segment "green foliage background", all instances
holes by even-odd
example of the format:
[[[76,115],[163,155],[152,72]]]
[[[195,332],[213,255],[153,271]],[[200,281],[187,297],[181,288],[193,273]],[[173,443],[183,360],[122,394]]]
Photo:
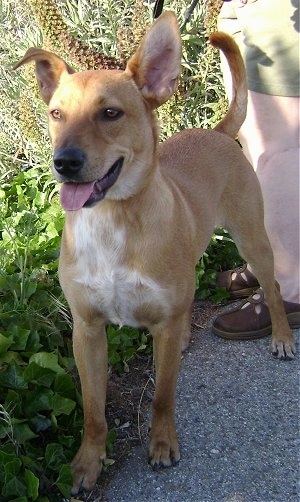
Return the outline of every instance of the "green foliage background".
[[[0,21],[1,50],[0,153],[0,395],[0,491],[2,502],[52,501],[70,497],[71,476],[70,462],[80,444],[83,419],[81,401],[71,343],[71,320],[58,283],[57,266],[60,239],[64,218],[58,199],[58,187],[50,174],[51,153],[47,132],[45,107],[38,96],[32,69],[25,68],[17,73],[11,71],[12,66],[30,46],[41,46],[58,51],[75,68],[122,65],[133,51],[147,26],[151,24],[153,4],[123,0],[56,0],[23,0],[19,2],[1,0]],[[207,28],[215,27],[214,6],[209,13],[201,1],[185,24],[185,13],[190,1],[168,0],[164,6],[176,12],[182,27],[183,49],[183,73],[178,92],[159,112],[162,139],[185,127],[212,127],[225,112],[226,104],[217,54],[207,43]],[[228,234],[221,229],[214,235],[208,250],[198,264],[196,272],[198,298],[224,299],[224,292],[213,290],[216,270],[237,264],[239,258]],[[127,328],[119,330],[111,326],[108,331],[110,366],[116,371],[123,371],[137,352],[148,350],[148,334]]]

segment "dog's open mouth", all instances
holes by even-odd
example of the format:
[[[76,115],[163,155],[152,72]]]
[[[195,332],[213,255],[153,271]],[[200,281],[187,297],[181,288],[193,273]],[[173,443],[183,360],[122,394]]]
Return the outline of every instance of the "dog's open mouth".
[[[104,198],[109,188],[113,186],[117,179],[122,169],[124,158],[122,157],[115,162],[103,178],[95,181],[84,183],[63,183],[60,193],[60,200],[62,205],[65,210],[72,211],[81,209],[83,207],[87,207],[91,206]]]

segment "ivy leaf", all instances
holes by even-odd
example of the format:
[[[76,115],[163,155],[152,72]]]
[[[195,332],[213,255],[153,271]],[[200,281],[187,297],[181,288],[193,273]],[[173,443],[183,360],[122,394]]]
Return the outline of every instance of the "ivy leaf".
[[[0,386],[1,386],[17,390],[24,390],[28,388],[27,382],[25,380],[23,376],[23,370],[16,364],[13,359],[4,372],[0,372]]]
[[[27,497],[30,499],[35,500],[38,498],[39,480],[32,472],[26,469],[25,468],[25,472],[24,477],[27,488]]]
[[[42,411],[47,411],[52,409],[52,402],[53,392],[51,389],[41,388],[37,389],[37,390],[26,393],[24,405],[24,411],[26,416],[31,417],[35,416],[36,413]]]
[[[25,370],[24,373],[24,377],[27,383],[31,382],[37,385],[45,386],[46,387],[50,387],[55,378],[55,374],[53,370],[48,368],[43,367],[32,361]]]
[[[72,378],[69,374],[65,373],[67,374],[60,374],[56,375],[54,384],[54,388],[55,392],[61,396],[70,398],[71,399],[75,399],[76,391],[74,383]]]
[[[14,455],[5,453],[4,451],[0,451],[0,460],[4,477],[4,480],[1,475],[0,479],[3,483],[2,494],[5,497],[10,497],[10,501],[12,496],[21,496],[25,495],[26,491],[26,486],[18,479],[21,466],[21,461]]]
[[[21,326],[14,325],[9,327],[9,329],[14,338],[14,342],[10,350],[21,351],[25,350],[26,345],[30,334],[30,330],[19,327]]]
[[[66,465],[62,465],[59,474],[59,476],[55,484],[57,486],[64,497],[69,499],[71,494],[72,479],[71,468],[69,464],[64,464]]]
[[[5,451],[2,448],[0,451],[0,465],[4,467],[0,469],[0,483],[3,484],[6,477],[5,467],[10,461],[14,461],[15,459],[15,455]]]
[[[31,331],[27,342],[26,351],[29,352],[34,353],[39,351],[42,346],[40,342],[40,338],[38,332],[36,331]]]
[[[58,470],[58,466],[62,465],[62,464],[66,463],[66,457],[65,457],[62,445],[60,444],[52,443],[54,444],[48,444],[46,448],[45,455],[45,460],[47,463],[48,467],[56,471]]]
[[[34,362],[40,366],[44,368],[46,368],[50,369],[56,373],[59,374],[65,373],[64,369],[58,364],[58,357],[56,353],[38,352],[40,353],[33,354],[31,357],[29,363]]]
[[[34,472],[38,473],[42,472],[44,467],[40,462],[40,460],[38,460],[38,455],[36,451],[35,454],[36,452],[35,458],[37,458],[37,461],[34,460],[28,456],[24,455],[20,455],[19,459],[20,458],[25,469],[30,470],[30,472],[36,471]],[[30,448],[26,448],[29,450],[30,450]],[[32,454],[32,450],[30,453]]]
[[[0,333],[0,353],[5,353],[10,346],[12,345],[13,341],[13,337],[11,336],[7,337]]]
[[[17,477],[14,477],[4,484],[2,491],[2,495],[5,497],[18,496],[22,496],[26,494],[26,488],[25,484],[20,481]]]
[[[69,415],[74,409],[76,405],[76,402],[70,399],[59,396],[61,395],[56,394],[53,396],[52,403],[52,407],[54,415],[57,416],[61,414]]]
[[[6,457],[6,462],[3,466],[6,480],[10,480],[11,479],[17,475],[20,469],[21,465],[21,461],[16,457],[12,455],[1,452],[1,456],[4,460]]]
[[[13,419],[12,421],[13,425],[13,435],[16,442],[20,444],[24,444],[27,441],[34,438],[38,437],[30,428],[27,423],[22,420]]]
[[[2,367],[5,365],[9,365],[13,360],[19,365],[23,363],[23,360],[19,352],[14,352],[9,350],[8,352],[0,354],[0,367]]]

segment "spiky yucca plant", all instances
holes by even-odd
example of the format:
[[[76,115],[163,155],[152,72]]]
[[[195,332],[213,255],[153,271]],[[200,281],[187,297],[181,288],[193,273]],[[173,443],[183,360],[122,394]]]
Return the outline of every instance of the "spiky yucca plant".
[[[204,21],[204,25],[206,29],[208,34],[217,31],[217,18],[223,3],[223,0],[207,0],[206,3],[206,11]]]
[[[108,57],[100,52],[94,50],[80,40],[70,34],[69,30],[58,8],[57,3],[53,0],[27,0],[35,16],[36,21],[44,36],[44,47],[50,50],[57,51],[70,60],[77,68],[82,70],[91,69],[124,69],[124,61],[119,61],[112,57]]]
[[[130,22],[126,25],[120,26],[118,33],[118,48],[122,57],[127,61],[137,48],[142,38],[150,25],[149,9],[146,6],[143,0],[136,0],[134,4],[132,15]]]

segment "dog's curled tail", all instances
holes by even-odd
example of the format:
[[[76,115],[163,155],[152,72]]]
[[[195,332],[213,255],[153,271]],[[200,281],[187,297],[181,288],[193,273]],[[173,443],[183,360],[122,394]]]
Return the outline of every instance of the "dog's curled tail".
[[[212,45],[223,52],[227,60],[231,74],[232,80],[232,97],[228,111],[225,116],[214,129],[218,131],[226,134],[235,139],[240,128],[246,118],[247,106],[247,92],[248,94],[246,72],[243,60],[239,48],[234,40],[228,34],[221,32],[216,32],[211,34],[209,38]]]

